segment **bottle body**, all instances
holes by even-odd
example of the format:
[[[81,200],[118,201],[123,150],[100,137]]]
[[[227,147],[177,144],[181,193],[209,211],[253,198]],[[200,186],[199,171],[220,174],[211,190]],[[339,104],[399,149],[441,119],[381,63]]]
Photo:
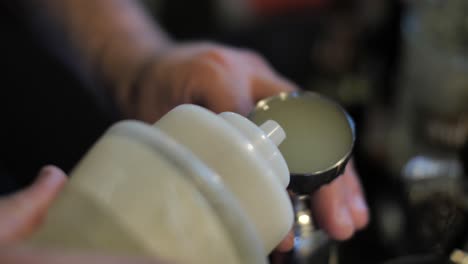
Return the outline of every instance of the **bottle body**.
[[[255,174],[261,174],[257,185],[251,186],[241,177],[237,180],[221,174],[225,171],[217,170],[210,159],[200,158],[199,150],[190,145],[190,140],[184,141],[183,132],[171,138],[167,124],[151,126],[133,121],[124,121],[111,128],[95,145],[73,171],[70,182],[51,210],[43,227],[31,241],[36,244],[71,249],[87,249],[135,255],[148,255],[183,263],[265,263],[268,247],[280,241],[285,230],[289,230],[288,222],[290,205],[285,203],[287,196],[283,186],[271,174],[266,163],[260,158],[236,152],[229,159],[242,154],[241,161],[250,162],[265,171],[244,170],[237,173],[255,178]],[[279,201],[278,210],[268,208],[262,215],[262,193],[271,191],[283,193],[266,194],[270,204]],[[219,167],[233,170],[234,163],[217,156]],[[264,214],[271,218],[276,211],[278,220],[267,222],[261,230]],[[245,201],[251,202],[255,200],[259,202],[246,207]],[[244,181],[244,191],[239,193],[241,181]],[[191,106],[183,106],[185,111],[192,112]],[[259,187],[258,197],[251,197]],[[205,113],[210,118],[213,113]],[[174,121],[180,122],[176,115]],[[273,237],[264,234],[273,233]]]

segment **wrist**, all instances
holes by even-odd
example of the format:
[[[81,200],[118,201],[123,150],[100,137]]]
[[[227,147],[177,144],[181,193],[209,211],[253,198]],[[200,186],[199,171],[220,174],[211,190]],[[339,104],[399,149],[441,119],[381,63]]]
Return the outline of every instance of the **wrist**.
[[[98,75],[97,78],[101,85],[108,89],[125,115],[131,116],[137,103],[141,80],[146,75],[147,69],[152,67],[159,60],[158,58],[164,54],[166,50],[173,46],[172,42],[167,38],[156,37],[142,35],[138,36],[125,36],[126,41],[115,37],[109,40],[107,45],[104,45],[97,61],[96,71]]]

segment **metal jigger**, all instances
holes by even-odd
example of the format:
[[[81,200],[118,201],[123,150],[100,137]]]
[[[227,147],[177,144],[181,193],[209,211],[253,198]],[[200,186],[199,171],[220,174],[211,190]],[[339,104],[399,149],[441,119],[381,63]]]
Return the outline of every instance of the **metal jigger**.
[[[323,241],[324,234],[315,231],[310,210],[310,195],[324,185],[329,183],[342,174],[351,155],[355,140],[355,129],[353,120],[339,104],[316,93],[304,92],[283,93],[260,101],[249,117],[255,124],[261,124],[270,119],[279,123],[286,133],[286,138],[280,146],[280,150],[288,165],[291,177],[288,188],[293,194],[292,200],[294,205],[295,215],[295,257],[297,262],[301,263],[317,248],[318,240]],[[315,237],[311,233],[318,233]]]

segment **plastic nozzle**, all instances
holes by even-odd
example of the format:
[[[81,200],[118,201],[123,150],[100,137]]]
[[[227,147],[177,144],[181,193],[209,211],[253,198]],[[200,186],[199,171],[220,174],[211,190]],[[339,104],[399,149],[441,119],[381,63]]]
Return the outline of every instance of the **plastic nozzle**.
[[[283,142],[286,137],[286,134],[282,127],[276,122],[272,120],[267,120],[269,121],[264,122],[260,127],[264,132],[267,137],[277,146],[278,146]]]

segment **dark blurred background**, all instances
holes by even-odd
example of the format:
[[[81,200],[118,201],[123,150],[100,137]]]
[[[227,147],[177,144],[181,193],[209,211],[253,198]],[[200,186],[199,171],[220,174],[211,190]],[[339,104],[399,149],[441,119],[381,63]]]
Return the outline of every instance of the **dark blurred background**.
[[[467,209],[468,87],[468,2],[464,0],[422,0],[418,1],[372,0],[207,0],[190,1],[176,0],[158,1],[146,0],[148,9],[171,36],[180,41],[208,39],[231,45],[252,49],[265,56],[276,70],[306,89],[326,94],[344,105],[356,121],[358,137],[355,154],[355,160],[371,209],[371,225],[350,241],[341,244],[331,241],[311,223],[296,222],[296,249],[289,254],[270,257],[273,263],[462,263],[456,260],[468,250]],[[97,94],[32,39],[28,28],[15,18],[12,7],[3,9],[0,15],[2,64],[9,69],[3,75],[1,113],[2,119],[0,160],[12,161],[0,165],[6,184],[1,186],[3,194],[29,183],[39,167],[52,162],[69,170],[103,131],[121,116],[104,94]],[[28,175],[18,179],[7,175],[19,175]]]

